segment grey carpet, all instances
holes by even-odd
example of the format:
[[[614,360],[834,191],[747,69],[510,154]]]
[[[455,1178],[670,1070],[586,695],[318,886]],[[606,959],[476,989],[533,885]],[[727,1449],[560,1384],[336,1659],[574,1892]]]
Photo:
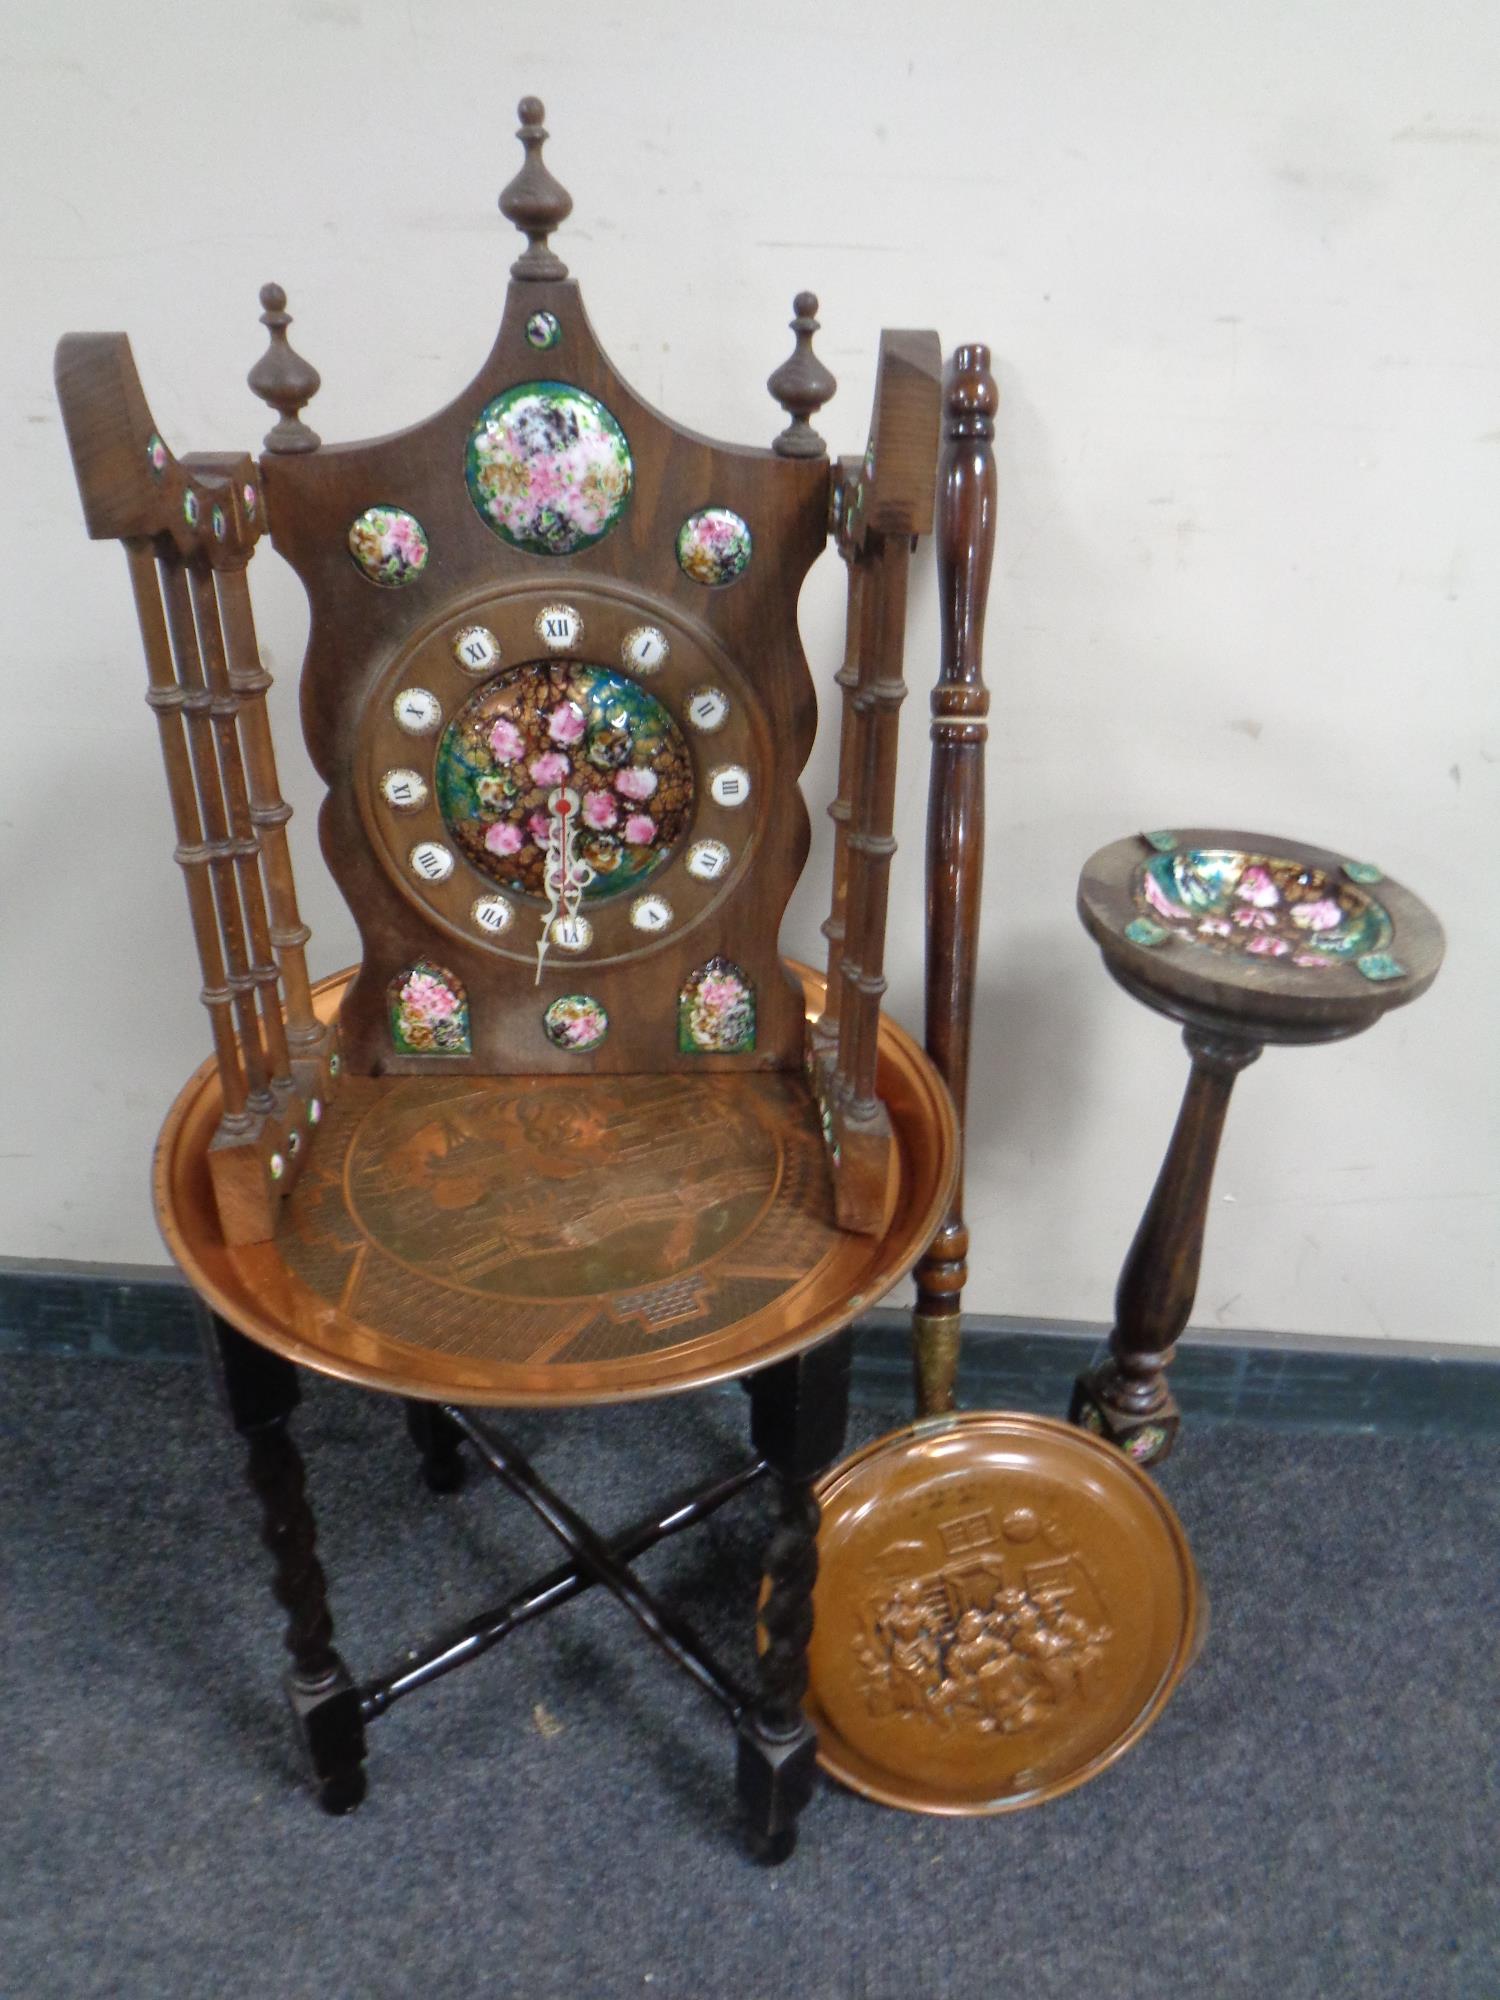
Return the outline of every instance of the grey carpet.
[[[277,1625],[237,1450],[190,1366],[9,1358],[0,1374],[3,1760],[0,1764],[0,1993],[8,2000],[119,1996],[591,1996],[945,2000],[955,1995],[1384,1997],[1500,1995],[1495,1656],[1500,1445],[1197,1427],[1164,1473],[1213,1596],[1208,1649],[1155,1730],[1112,1772],[1055,1804],[1004,1820],[944,1822],[893,1813],[829,1788],[814,1801],[795,1860],[764,1872],[742,1857],[731,1810],[732,1747],[716,1711],[639,1641],[623,1612],[596,1592],[374,1725],[368,1803],[346,1821],[320,1815],[303,1791],[278,1692]],[[440,1501],[419,1488],[397,1405],[317,1384],[300,1417],[343,1650],[358,1675],[555,1560],[539,1529],[487,1484]],[[544,1473],[601,1524],[623,1522],[668,1487],[733,1463],[742,1447],[743,1401],[733,1392],[552,1419],[514,1413],[506,1424]],[[712,1524],[648,1557],[642,1572],[744,1661],[765,1495],[748,1494]],[[889,1427],[893,1413],[863,1409],[857,1435]]]

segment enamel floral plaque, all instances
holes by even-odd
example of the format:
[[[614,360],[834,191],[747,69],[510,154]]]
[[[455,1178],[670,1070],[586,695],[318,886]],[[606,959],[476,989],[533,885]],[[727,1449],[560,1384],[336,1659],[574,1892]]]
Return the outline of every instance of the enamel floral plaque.
[[[676,546],[678,564],[690,579],[707,587],[721,587],[735,581],[748,567],[753,549],[749,526],[739,515],[728,509],[716,507],[699,511],[688,518],[679,529]]]
[[[1135,899],[1143,913],[1126,931],[1136,942],[1150,945],[1174,936],[1221,951],[1280,960],[1310,971],[1351,959],[1367,977],[1386,977],[1363,962],[1383,959],[1393,932],[1387,911],[1361,889],[1319,869],[1293,860],[1220,850],[1179,849],[1154,855],[1138,874]]]
[[[463,986],[451,973],[425,960],[421,960],[391,981],[390,1016],[392,1039],[397,1052],[412,1054],[469,1055],[471,1048],[468,1012]]]
[[[557,1048],[576,1053],[585,1053],[601,1044],[608,1032],[608,1017],[603,1007],[590,996],[577,994],[560,997],[544,1011],[543,1024],[547,1037]]]
[[[741,969],[725,957],[713,957],[683,985],[679,998],[678,1020],[680,1053],[733,1054],[754,1049],[756,1032],[755,1001],[753,988]]]
[[[533,382],[516,387],[489,402],[469,439],[465,471],[471,499],[487,525],[512,546],[541,555],[566,555],[596,543],[618,523],[629,500],[634,475],[630,449],[620,425],[602,403],[580,390],[557,382]]]
[[[348,548],[356,564],[372,582],[385,587],[400,587],[414,582],[427,564],[429,549],[422,526],[409,512],[386,506],[372,506],[357,517],[348,530]]]

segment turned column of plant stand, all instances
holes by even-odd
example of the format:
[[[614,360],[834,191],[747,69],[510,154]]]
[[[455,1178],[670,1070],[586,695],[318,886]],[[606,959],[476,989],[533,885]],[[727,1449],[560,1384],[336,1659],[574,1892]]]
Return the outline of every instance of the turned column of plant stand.
[[[1069,1419],[1116,1443],[1142,1464],[1166,1458],[1181,1420],[1165,1372],[1195,1300],[1214,1167],[1234,1080],[1270,1043],[1305,1044],[1345,1039],[1427,990],[1444,955],[1442,929],[1426,906],[1373,865],[1306,844],[1241,832],[1195,829],[1131,836],[1098,851],[1082,870],[1078,911],[1113,976],[1133,997],[1181,1022],[1192,1068],[1161,1170],[1121,1272],[1107,1360],[1076,1382]]]

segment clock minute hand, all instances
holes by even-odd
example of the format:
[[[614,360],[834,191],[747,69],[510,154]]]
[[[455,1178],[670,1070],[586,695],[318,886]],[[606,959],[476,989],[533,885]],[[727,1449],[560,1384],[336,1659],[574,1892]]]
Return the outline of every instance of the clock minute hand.
[[[571,818],[575,800],[567,790],[559,789],[550,796],[548,803],[553,817],[549,824],[547,850],[544,862],[544,883],[548,900],[537,945],[537,972],[534,984],[540,985],[553,925],[561,908],[572,865],[573,832]]]

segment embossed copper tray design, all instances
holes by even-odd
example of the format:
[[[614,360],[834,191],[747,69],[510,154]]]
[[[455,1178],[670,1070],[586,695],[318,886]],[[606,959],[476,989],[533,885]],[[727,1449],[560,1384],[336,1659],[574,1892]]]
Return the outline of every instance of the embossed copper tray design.
[[[1116,1760],[1155,1721],[1202,1642],[1205,1603],[1183,1527],[1153,1482],[1117,1450],[1059,1421],[1019,1413],[971,1412],[926,1421],[882,1438],[833,1469],[819,1486],[823,1510],[808,1711],[819,1732],[819,1760],[833,1776],[869,1798],[913,1811],[991,1815],[1041,1803],[1087,1781]]]
[[[955,1112],[940,1077],[909,1037],[882,1016],[878,1080],[897,1138],[882,1233],[857,1237],[837,1228],[816,1110],[798,1074],[344,1078],[271,1243],[226,1247],[213,1211],[205,1157],[220,1107],[211,1063],[191,1077],[167,1118],[156,1157],[156,1209],[170,1249],[202,1298],[253,1339],[321,1372],[410,1396],[499,1405],[616,1401],[698,1386],[764,1365],[832,1333],[892,1287],[930,1242],[950,1195],[956,1163]],[[348,974],[317,988],[320,1011],[335,1010]],[[823,982],[803,972],[809,1007],[818,1006]]]

